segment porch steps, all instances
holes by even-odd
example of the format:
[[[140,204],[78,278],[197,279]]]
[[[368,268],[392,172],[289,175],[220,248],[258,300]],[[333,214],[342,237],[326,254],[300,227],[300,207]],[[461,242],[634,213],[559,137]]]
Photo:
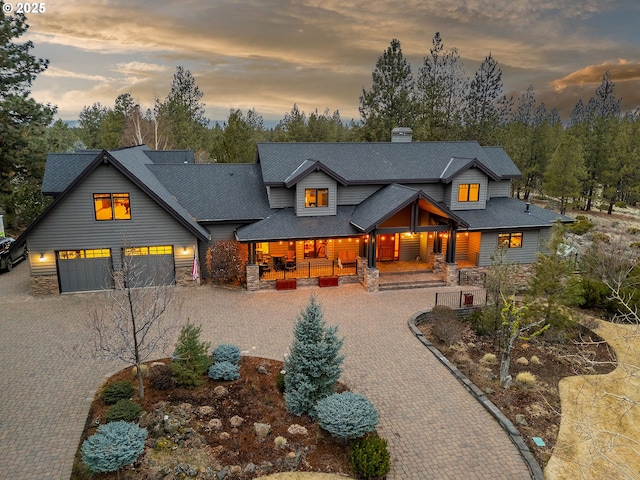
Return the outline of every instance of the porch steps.
[[[379,279],[379,291],[392,290],[427,288],[433,288],[445,286],[445,283],[431,271],[418,270],[420,271],[390,272],[381,273]]]

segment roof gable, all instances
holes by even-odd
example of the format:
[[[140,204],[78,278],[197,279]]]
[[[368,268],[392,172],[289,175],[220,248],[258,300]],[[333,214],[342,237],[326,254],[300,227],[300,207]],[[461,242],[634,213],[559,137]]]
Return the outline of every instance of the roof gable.
[[[346,185],[346,180],[339,175],[330,168],[322,163],[321,161],[308,159],[304,161],[290,176],[285,179],[285,186],[288,188],[294,185],[313,172],[322,172],[342,185]]]
[[[445,183],[449,183],[458,175],[463,172],[472,168],[477,168],[480,170],[490,178],[495,181],[499,181],[500,177],[494,172],[487,167],[484,163],[480,162],[476,158],[470,159],[452,158],[439,178]]]

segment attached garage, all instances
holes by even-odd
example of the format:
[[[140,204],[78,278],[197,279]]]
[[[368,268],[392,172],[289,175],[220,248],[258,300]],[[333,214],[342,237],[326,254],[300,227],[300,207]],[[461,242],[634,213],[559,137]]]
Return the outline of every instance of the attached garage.
[[[69,292],[92,291],[113,288],[114,284],[112,273],[111,249],[88,249],[86,250],[70,250],[58,251],[56,255],[60,292],[64,293]]]
[[[175,283],[175,265],[173,253],[173,247],[170,245],[152,246],[132,247],[124,249],[124,261],[128,263],[131,267],[131,272],[130,279],[135,287],[158,285],[171,285]]]

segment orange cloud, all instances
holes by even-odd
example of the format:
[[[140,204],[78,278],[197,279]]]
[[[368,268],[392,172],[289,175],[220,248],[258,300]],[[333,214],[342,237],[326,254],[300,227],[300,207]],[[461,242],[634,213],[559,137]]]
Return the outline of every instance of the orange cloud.
[[[592,85],[599,85],[605,72],[609,70],[613,82],[621,82],[636,81],[640,80],[640,61],[636,61],[630,62],[625,59],[619,59],[617,63],[611,63],[607,62],[599,65],[591,65],[571,73],[560,79],[555,80],[550,83],[552,87],[556,92],[561,92],[570,87]]]

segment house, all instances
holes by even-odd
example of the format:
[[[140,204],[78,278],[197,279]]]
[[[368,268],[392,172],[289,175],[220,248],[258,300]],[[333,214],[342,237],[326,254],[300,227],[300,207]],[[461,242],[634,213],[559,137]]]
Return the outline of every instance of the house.
[[[391,263],[414,269],[436,269],[449,284],[457,282],[457,269],[487,266],[497,246],[505,246],[509,260],[532,263],[556,220],[569,223],[570,219],[510,197],[510,182],[521,174],[502,148],[481,146],[475,142],[411,142],[410,129],[395,129],[392,143],[259,143],[254,164],[196,164],[190,151],[152,151],[143,146],[112,150],[48,155],[42,191],[55,199],[51,205],[23,234],[30,252],[31,283],[34,294],[94,290],[112,286],[112,271],[118,271],[123,256],[136,257],[147,283],[193,284],[192,271],[194,262],[201,264],[210,241],[236,240],[247,246],[247,288],[256,289],[274,284],[274,279],[340,276],[345,281],[361,281],[370,290],[376,290],[378,272]]]

